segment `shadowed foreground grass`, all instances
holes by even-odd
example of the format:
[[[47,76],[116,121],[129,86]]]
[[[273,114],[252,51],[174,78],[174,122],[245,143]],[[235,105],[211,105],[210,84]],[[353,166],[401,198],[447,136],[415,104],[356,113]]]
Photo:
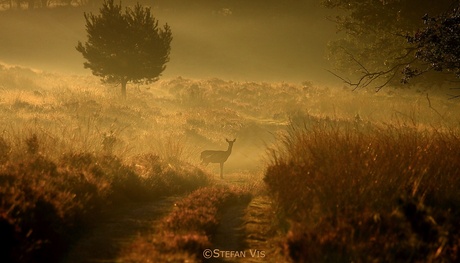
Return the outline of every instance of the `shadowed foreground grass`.
[[[292,124],[278,148],[272,149],[271,162],[266,171],[265,181],[278,205],[278,216],[287,233],[284,244],[285,252],[293,262],[453,262],[460,260],[460,229],[458,223],[460,219],[460,194],[460,135],[457,129],[423,129],[413,125],[387,125],[379,127],[357,121],[348,123],[325,120],[310,122],[306,120],[304,124]]]
[[[209,183],[209,177],[200,170],[185,163],[173,165],[164,162],[156,155],[146,154],[138,156],[136,164],[127,164],[114,155],[99,155],[82,152],[73,152],[62,155],[60,159],[53,160],[39,153],[40,143],[35,135],[25,140],[26,153],[18,153],[3,149],[2,162],[0,166],[0,233],[0,257],[2,262],[58,262],[70,245],[93,219],[98,217],[102,209],[108,209],[113,205],[119,205],[127,202],[156,200],[161,197],[191,191]],[[0,137],[0,146],[5,148],[10,144]]]
[[[225,208],[243,203],[249,203],[252,197],[248,191],[241,187],[212,186],[199,189],[175,204],[175,209],[161,221],[157,233],[150,236],[140,237],[132,243],[130,247],[123,253],[122,262],[202,262],[203,258],[202,254],[204,249],[210,248],[213,242],[213,236],[222,218],[222,214]]]

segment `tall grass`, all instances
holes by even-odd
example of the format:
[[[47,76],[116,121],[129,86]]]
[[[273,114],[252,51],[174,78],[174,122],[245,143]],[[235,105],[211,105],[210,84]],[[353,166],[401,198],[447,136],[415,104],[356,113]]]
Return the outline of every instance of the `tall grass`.
[[[59,257],[60,248],[75,238],[74,231],[97,214],[99,208],[115,203],[137,200],[151,200],[163,195],[188,192],[209,183],[209,177],[196,167],[201,149],[224,148],[224,138],[238,138],[238,143],[226,166],[227,172],[259,171],[260,155],[276,133],[286,125],[290,114],[308,111],[312,126],[294,126],[282,145],[273,152],[272,164],[267,171],[266,181],[280,205],[280,218],[312,227],[328,223],[327,216],[349,220],[361,217],[351,211],[370,211],[365,218],[385,218],[392,211],[414,210],[412,204],[416,206],[415,213],[425,213],[427,219],[442,214],[437,207],[443,207],[446,214],[444,224],[448,226],[458,199],[453,191],[458,185],[454,175],[457,159],[458,134],[456,130],[423,130],[410,125],[371,126],[361,120],[389,122],[388,116],[396,115],[403,119],[416,119],[422,128],[434,123],[457,127],[458,104],[438,96],[430,96],[430,108],[424,95],[401,90],[377,94],[319,87],[307,82],[302,84],[238,82],[219,80],[164,79],[148,86],[131,87],[127,100],[120,100],[117,87],[103,86],[96,77],[53,74],[0,64],[0,228],[5,235],[0,236],[0,259],[23,261],[53,261]],[[292,236],[289,251],[296,253],[295,245],[305,239]],[[454,250],[450,240],[440,251],[442,255]],[[334,116],[344,121],[321,120],[318,116]],[[293,227],[293,233],[305,233],[302,227]],[[340,217],[348,212],[357,217]],[[304,114],[297,114],[295,119],[302,120]],[[442,220],[435,217],[438,226]],[[403,216],[401,222],[409,222]],[[449,235],[457,235],[454,229]],[[354,122],[345,121],[354,118]]]
[[[287,254],[296,262],[341,262],[345,261],[362,262],[446,262],[460,259],[458,250],[460,230],[456,222],[460,219],[458,190],[460,186],[460,135],[458,129],[428,129],[406,124],[380,126],[365,124],[360,121],[340,122],[327,119],[302,124],[292,124],[278,147],[271,151],[271,163],[266,171],[265,181],[279,206],[279,214],[289,230],[286,241]]]
[[[135,164],[126,163],[117,156],[74,151],[62,154],[59,159],[49,158],[40,152],[41,142],[35,134],[25,139],[22,154],[10,150],[8,141],[1,139],[0,149],[2,162],[0,166],[0,233],[0,259],[4,262],[58,262],[69,246],[78,236],[78,232],[82,231],[104,209],[109,209],[114,205],[120,205],[127,202],[155,200],[162,196],[185,193],[209,184],[209,177],[196,167],[183,163],[172,167],[153,154],[139,155]]]

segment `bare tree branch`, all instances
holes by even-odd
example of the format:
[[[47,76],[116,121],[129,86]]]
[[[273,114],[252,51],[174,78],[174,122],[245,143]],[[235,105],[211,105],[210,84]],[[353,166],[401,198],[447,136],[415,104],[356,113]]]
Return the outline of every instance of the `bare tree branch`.
[[[362,69],[362,75],[354,82],[343,77],[329,70],[328,70],[331,74],[340,79],[350,86],[354,87],[353,90],[355,90],[359,88],[363,88],[367,87],[379,79],[386,78],[386,80],[381,84],[377,85],[374,87],[377,92],[390,83],[394,78],[400,70],[401,68],[411,64],[417,59],[413,58],[412,60],[394,64],[393,66],[386,70],[377,71],[373,72],[369,71],[363,64],[356,59],[354,55],[344,48],[340,47],[350,58],[354,62]],[[416,49],[409,49],[407,53],[398,59],[399,60],[408,56]],[[413,74],[423,74],[426,70],[419,72]]]
[[[436,114],[437,112],[438,117],[439,115],[441,119],[444,120],[444,119],[443,115],[438,112],[440,111],[438,111],[433,107],[432,107],[430,99],[428,93],[426,95],[426,100],[427,98],[429,108],[433,110]]]
[[[460,95],[446,94],[450,97],[448,99],[450,100],[460,98]],[[450,90],[459,90],[460,88],[458,87],[456,88],[450,88]]]

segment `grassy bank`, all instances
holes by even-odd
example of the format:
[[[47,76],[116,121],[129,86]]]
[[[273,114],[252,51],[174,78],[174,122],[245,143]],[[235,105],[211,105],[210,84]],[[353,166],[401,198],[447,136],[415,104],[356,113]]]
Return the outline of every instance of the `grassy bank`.
[[[460,229],[457,223],[460,219],[458,190],[460,186],[460,137],[458,129],[426,128],[411,124],[372,125],[358,121],[352,122],[339,122],[328,119],[310,121],[306,118],[303,123],[292,124],[279,146],[272,151],[271,163],[267,169],[265,180],[279,206],[278,215],[286,231],[285,246],[286,255],[295,262],[452,262],[459,259]]]
[[[164,196],[184,193],[206,185],[210,182],[210,177],[198,169],[184,163],[173,167],[155,155],[139,155],[137,164],[129,164],[114,155],[98,155],[82,152],[69,152],[56,161],[39,153],[40,143],[35,135],[24,142],[27,151],[22,153],[9,151],[2,155],[3,162],[0,168],[0,206],[1,258],[7,262],[57,262],[65,253],[69,245],[78,238],[78,234],[105,210],[111,209],[112,206],[119,206],[127,202],[139,202],[152,201]],[[1,140],[2,148],[8,147],[8,142]]]
[[[244,203],[249,203],[252,197],[248,191],[240,187],[232,187],[214,186],[199,189],[188,196],[176,204],[174,210],[160,222],[157,232],[149,236],[140,237],[131,244],[124,252],[122,258],[122,262],[157,262],[202,262],[203,258],[202,254],[204,250],[212,247],[213,241],[213,236],[222,219],[222,213],[229,207]]]

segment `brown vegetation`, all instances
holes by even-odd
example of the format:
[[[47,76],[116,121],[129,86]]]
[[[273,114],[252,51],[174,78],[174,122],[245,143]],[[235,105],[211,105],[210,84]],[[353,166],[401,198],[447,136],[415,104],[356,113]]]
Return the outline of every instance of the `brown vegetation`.
[[[459,168],[460,158],[460,136],[457,129],[428,129],[410,125],[389,125],[379,126],[354,122],[339,122],[323,119],[299,124],[292,124],[287,135],[282,140],[282,145],[272,151],[271,164],[267,169],[265,180],[279,206],[279,215],[288,232],[285,243],[286,254],[295,262],[452,262],[459,259],[460,231],[457,223],[460,218],[458,190],[460,186]]]
[[[40,143],[35,134],[25,141],[27,151],[23,156],[9,159],[0,166],[0,196],[1,204],[0,208],[1,254],[6,261],[25,262],[57,262],[66,251],[68,246],[78,235],[77,230],[80,231],[99,215],[102,209],[109,209],[113,205],[119,205],[126,202],[155,200],[163,196],[183,193],[208,184],[210,178],[197,168],[182,165],[177,168],[172,167],[153,154],[138,156],[138,163],[142,163],[143,174],[133,165],[123,163],[118,157],[111,155],[97,155],[89,153],[65,153],[60,160],[52,160],[38,153]]]
[[[265,181],[278,208],[279,227],[286,233],[285,252],[297,261],[323,261],[339,259],[395,261],[458,260],[458,190],[459,139],[457,114],[459,105],[440,96],[403,90],[375,93],[318,87],[308,82],[300,84],[239,82],[218,80],[165,79],[149,86],[132,87],[127,101],[120,100],[114,87],[100,85],[98,80],[92,77],[58,75],[2,65],[0,69],[0,201],[1,258],[6,260],[27,261],[57,261],[91,219],[98,216],[100,208],[111,209],[111,205],[124,202],[157,200],[161,196],[188,193],[214,181],[198,167],[200,152],[205,149],[226,147],[224,138],[239,138],[225,167],[230,177],[218,183],[250,184],[260,187],[260,179],[252,180],[265,164],[262,158],[267,146],[274,142],[275,135],[284,132],[290,117],[293,124],[279,146],[273,149],[266,172]],[[233,189],[211,187],[196,193],[169,216],[169,224],[158,236],[139,240],[126,255],[126,259],[134,261],[153,251],[160,257],[197,258],[196,249],[209,242],[227,199],[233,200]],[[166,248],[158,250],[158,237],[171,236],[171,244],[162,244]],[[219,173],[212,167],[207,167],[214,176]],[[206,207],[204,212],[196,207]]]
[[[124,252],[123,262],[155,262],[201,262],[203,249],[212,248],[213,236],[220,222],[223,211],[230,206],[249,202],[252,197],[250,193],[240,187],[213,187],[201,188],[175,204],[174,210],[162,220],[157,232],[153,235],[139,238]]]

